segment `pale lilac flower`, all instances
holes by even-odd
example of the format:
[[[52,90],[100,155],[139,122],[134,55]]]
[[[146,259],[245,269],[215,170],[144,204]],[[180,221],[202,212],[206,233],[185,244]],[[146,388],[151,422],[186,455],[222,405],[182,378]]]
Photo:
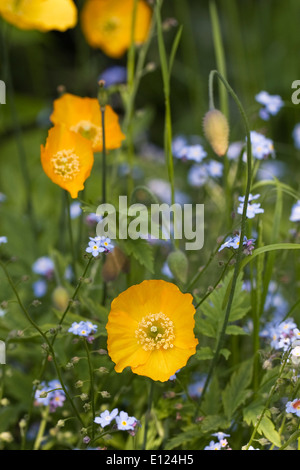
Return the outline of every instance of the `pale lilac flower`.
[[[62,407],[65,400],[66,399],[64,391],[61,388],[60,382],[56,380],[53,380],[48,383],[43,382],[41,383],[42,387],[41,389],[37,389],[35,393],[35,404],[38,405],[49,406],[50,412],[54,412],[57,407]]]
[[[219,442],[210,441],[209,445],[204,448],[204,450],[221,450],[221,443]]]
[[[298,398],[297,398],[292,401],[288,401],[286,405],[286,413],[291,413],[296,414],[297,417],[300,417],[300,399]]]
[[[277,114],[284,105],[284,103],[282,99],[279,95],[271,95],[267,92],[266,91],[262,91],[256,95],[255,98],[257,102],[263,105],[259,112],[260,117],[264,120],[269,120],[270,116],[273,116]]]
[[[236,250],[239,247],[240,243],[240,235],[236,235],[228,238],[220,247],[218,251],[220,252],[221,251],[225,248],[232,248]],[[250,255],[254,249],[254,245],[255,239],[248,239],[245,235],[244,237],[243,245],[244,249],[244,254]]]
[[[136,421],[137,421],[135,417],[129,417],[127,412],[121,411],[119,415],[120,416],[116,416],[116,420],[117,426],[119,430],[134,430],[134,425]]]
[[[47,292],[48,287],[47,283],[44,279],[40,279],[33,283],[32,287],[33,287],[34,296],[37,298],[40,298],[44,296]]]
[[[292,134],[293,139],[294,141],[294,145],[296,149],[300,150],[300,123],[297,123],[294,127]]]
[[[51,258],[47,256],[42,256],[36,260],[32,267],[33,272],[40,275],[44,276],[47,278],[51,278],[54,272],[54,264]]]
[[[227,158],[230,160],[237,160],[241,154],[242,151],[245,145],[244,142],[238,141],[236,142],[232,142],[229,146],[227,152]]]
[[[100,424],[101,427],[103,428],[110,424],[116,417],[118,414],[118,410],[116,407],[111,413],[107,410],[106,410],[100,414],[100,416],[95,418],[94,421],[95,423]]]
[[[259,133],[256,131],[251,131],[250,133],[250,137],[252,149],[252,154],[254,158],[261,160],[265,159],[270,156],[275,157],[274,144],[272,140]],[[245,151],[243,156],[243,160],[246,161],[247,157],[246,155],[246,151]]]
[[[92,254],[92,256],[96,257],[101,253],[105,252],[105,253],[109,252],[113,250],[114,246],[111,241],[108,237],[102,237],[98,236],[94,238],[90,237],[90,241],[87,248],[86,247],[86,252]]]
[[[125,83],[127,82],[127,71],[126,67],[118,65],[114,65],[109,67],[102,72],[98,78],[98,82],[101,80],[105,81],[104,82],[104,87],[107,88],[114,85]]]
[[[260,203],[253,203],[251,202],[261,196],[258,194],[254,195],[254,196],[250,194],[249,196],[246,214],[246,218],[252,218],[256,217],[254,216],[260,213],[264,213],[264,209],[260,208]],[[237,209],[238,214],[243,214],[244,204],[245,198],[244,196],[238,198],[240,202],[240,204]]]
[[[6,244],[8,241],[6,236],[0,236],[0,246],[2,244]]]
[[[82,204],[78,201],[74,201],[70,206],[70,216],[73,220],[74,219],[80,216],[82,212],[81,205]]]
[[[292,207],[291,214],[289,220],[293,222],[299,222],[300,220],[300,200],[298,200]]]
[[[90,336],[93,333],[97,330],[97,325],[92,324],[90,321],[80,321],[79,323],[77,322],[73,322],[71,326],[68,330],[68,332],[72,333],[79,336],[86,337]]]

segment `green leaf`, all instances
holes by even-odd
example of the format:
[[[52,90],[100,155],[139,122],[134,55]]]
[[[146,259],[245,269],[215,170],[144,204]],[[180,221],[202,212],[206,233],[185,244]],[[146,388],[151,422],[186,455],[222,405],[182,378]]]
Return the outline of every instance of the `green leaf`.
[[[123,247],[127,255],[135,258],[138,262],[152,273],[154,273],[154,262],[153,249],[151,245],[144,239],[139,238],[135,240],[128,239],[122,243],[122,247]]]
[[[195,357],[196,359],[201,360],[208,360],[212,359],[214,354],[213,350],[209,347],[200,347],[196,352]]]
[[[272,443],[276,446],[279,447],[281,446],[281,439],[279,434],[276,430],[274,424],[271,420],[271,419],[266,416],[265,415],[262,419],[258,428],[258,433],[262,434]]]
[[[246,388],[250,385],[252,377],[252,361],[247,361],[242,363],[238,370],[232,374],[231,378],[224,391],[222,394],[222,398],[225,414],[229,420],[231,419],[234,413],[240,405],[244,403],[250,391]]]
[[[220,430],[224,431],[225,430],[230,427],[231,424],[227,417],[223,415],[218,414],[216,415],[212,415],[205,417],[203,421],[201,423],[201,432],[206,433],[214,431],[216,432]]]
[[[202,304],[197,312],[196,319],[196,331],[200,332],[205,335],[211,337],[218,337],[222,327],[225,315],[226,307],[224,304],[224,297],[226,294],[231,278],[228,274],[224,279],[220,288],[214,290]],[[237,281],[236,288],[232,304],[229,318],[229,322],[235,322],[242,319],[247,313],[250,307],[249,298],[248,300],[249,294],[242,289],[243,285],[242,275],[240,275]],[[236,325],[228,325],[226,332],[228,334],[245,334],[244,330]],[[200,311],[206,317],[205,320],[199,316]]]

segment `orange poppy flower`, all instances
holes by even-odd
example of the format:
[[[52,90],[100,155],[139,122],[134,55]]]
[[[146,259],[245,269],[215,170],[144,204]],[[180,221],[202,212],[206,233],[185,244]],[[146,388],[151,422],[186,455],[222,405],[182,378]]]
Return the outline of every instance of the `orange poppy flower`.
[[[131,29],[134,0],[87,0],[83,8],[81,16],[81,21],[82,29],[86,39],[90,46],[103,50],[105,54],[111,57],[118,58],[122,56],[130,46],[131,40]],[[137,12],[134,37],[135,43],[139,44],[144,42],[147,38],[149,33],[152,11],[148,4],[144,0],[140,0],[137,5]]]
[[[102,151],[102,117],[98,100],[95,98],[84,98],[66,93],[54,101],[54,110],[50,118],[54,124],[63,124],[72,131],[77,133],[90,140],[94,151]],[[114,111],[108,104],[105,108],[105,143],[106,149],[115,149],[120,147],[125,136],[122,132],[119,123],[118,115]]]
[[[134,373],[149,377],[154,380],[165,382],[179,369],[186,365],[188,359],[195,353],[198,341],[193,334],[195,309],[192,304],[192,296],[188,294],[183,294],[176,285],[162,280],[147,280],[138,285],[132,286],[113,300],[106,327],[108,335],[108,352],[115,365],[116,372],[122,372],[125,367],[129,366]]]
[[[51,30],[55,30],[64,31],[75,26],[77,22],[77,9],[73,1],[73,0],[30,0],[1,0],[0,7],[0,14],[4,19],[18,28],[28,30],[35,29],[44,32]]]
[[[53,182],[69,192],[72,198],[77,198],[78,192],[84,189],[84,183],[89,176],[94,162],[94,157],[91,143],[78,134],[68,130],[64,125],[57,125],[52,128],[49,131],[45,146],[41,145],[41,160],[42,166],[46,174]]]

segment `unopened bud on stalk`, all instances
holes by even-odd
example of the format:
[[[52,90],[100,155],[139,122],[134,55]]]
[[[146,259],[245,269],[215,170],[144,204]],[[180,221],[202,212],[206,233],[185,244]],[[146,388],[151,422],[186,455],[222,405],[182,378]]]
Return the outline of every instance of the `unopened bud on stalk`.
[[[224,114],[220,110],[212,109],[206,113],[203,123],[204,133],[211,146],[215,153],[219,156],[224,156],[228,148],[229,142],[229,127],[227,119]]]

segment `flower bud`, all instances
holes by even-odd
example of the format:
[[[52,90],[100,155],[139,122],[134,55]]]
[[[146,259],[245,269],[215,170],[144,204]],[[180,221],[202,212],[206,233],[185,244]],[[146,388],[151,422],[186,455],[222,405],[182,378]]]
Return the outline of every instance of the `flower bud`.
[[[229,142],[229,127],[227,119],[223,113],[218,110],[214,109],[207,112],[204,118],[203,125],[205,135],[215,153],[219,156],[224,156],[228,148]]]
[[[54,289],[52,296],[52,300],[56,308],[61,311],[65,311],[68,305],[69,301],[69,295],[66,289],[60,286],[59,286]]]

